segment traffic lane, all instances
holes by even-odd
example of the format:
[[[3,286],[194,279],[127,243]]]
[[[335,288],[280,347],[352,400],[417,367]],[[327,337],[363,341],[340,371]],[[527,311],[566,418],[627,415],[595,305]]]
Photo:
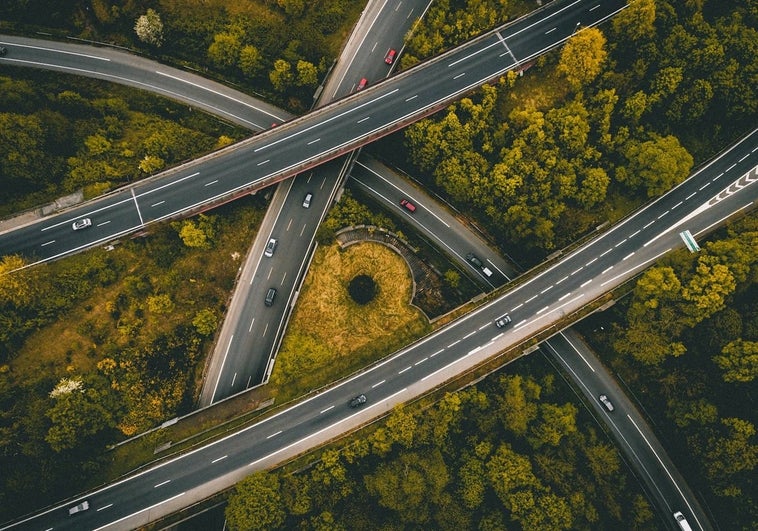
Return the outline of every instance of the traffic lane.
[[[626,453],[632,460],[636,469],[641,472],[646,488],[654,498],[662,513],[668,515],[685,508],[700,529],[711,529],[706,516],[693,493],[648,424],[625,393],[595,357],[592,352],[574,331],[566,331],[550,338],[547,349],[572,376],[595,410],[595,414],[603,416],[605,424],[609,426],[615,439],[627,449]],[[602,394],[606,394],[615,408],[610,412],[597,398]]]
[[[412,224],[428,238],[434,241],[462,267],[472,272],[492,289],[503,285],[517,274],[507,263],[479,237],[466,227],[438,201],[422,190],[415,188],[388,168],[367,157],[363,157],[356,164],[351,172],[352,182],[369,191],[374,198]],[[481,268],[475,268],[465,258],[472,251],[494,273],[490,276],[485,275]],[[399,202],[404,199],[408,200],[417,208],[412,213]]]
[[[237,124],[255,130],[267,129],[274,122],[280,123],[292,118],[291,114],[220,84],[191,73],[176,69],[136,55],[110,48],[100,48],[93,46],[1,35],[0,39],[10,50],[3,59],[12,65],[47,69],[106,80],[161,94],[170,98],[224,117]]]

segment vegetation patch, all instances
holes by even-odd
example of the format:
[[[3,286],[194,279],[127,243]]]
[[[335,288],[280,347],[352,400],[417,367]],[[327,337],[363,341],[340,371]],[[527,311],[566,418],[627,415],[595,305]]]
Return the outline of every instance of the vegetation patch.
[[[271,382],[288,397],[295,396],[326,384],[335,379],[366,365],[423,335],[430,327],[422,313],[408,304],[412,296],[412,280],[406,263],[393,251],[377,243],[367,242],[350,246],[343,250],[335,244],[321,247],[317,250],[272,374]],[[376,285],[376,295],[370,302],[361,304],[353,300],[347,288],[353,279],[362,275],[373,279]]]

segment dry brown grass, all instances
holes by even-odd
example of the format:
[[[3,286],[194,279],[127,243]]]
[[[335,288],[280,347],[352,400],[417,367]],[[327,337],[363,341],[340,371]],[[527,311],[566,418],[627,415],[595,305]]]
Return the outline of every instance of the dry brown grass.
[[[404,260],[391,250],[379,244],[366,242],[340,250],[337,245],[319,249],[315,257],[277,360],[271,383],[276,386],[287,384],[289,396],[289,383],[297,381],[296,387],[304,392],[344,375],[344,371],[363,366],[427,332],[430,326],[422,313],[411,305],[412,283],[410,272]],[[349,296],[347,286],[350,280],[361,274],[371,276],[377,284],[377,294],[374,300],[363,306],[357,304]]]

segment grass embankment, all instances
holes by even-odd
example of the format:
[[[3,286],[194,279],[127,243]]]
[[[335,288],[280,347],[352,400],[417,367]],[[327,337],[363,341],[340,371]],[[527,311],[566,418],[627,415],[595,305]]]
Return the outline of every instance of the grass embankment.
[[[336,245],[318,249],[278,357],[271,381],[276,388],[277,401],[301,395],[371,363],[426,333],[431,327],[420,311],[409,304],[412,297],[412,278],[406,262],[393,251],[380,244],[365,242],[342,250]],[[355,277],[363,274],[373,278],[377,286],[377,296],[366,305],[359,305],[350,298],[346,286]]]

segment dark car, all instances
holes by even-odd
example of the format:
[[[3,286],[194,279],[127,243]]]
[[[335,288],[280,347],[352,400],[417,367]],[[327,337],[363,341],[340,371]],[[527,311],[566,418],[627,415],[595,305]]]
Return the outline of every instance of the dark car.
[[[369,81],[365,78],[362,78],[358,84],[356,88],[357,91],[359,91],[363,89],[367,86],[368,82]]]
[[[7,48],[3,46],[0,46],[0,56],[5,56],[7,53]]]
[[[384,59],[385,63],[389,65],[391,65],[394,61],[397,53],[395,49],[389,49]]]
[[[495,324],[498,328],[502,328],[506,326],[507,324],[511,323],[511,318],[508,314],[504,314],[504,315],[500,317],[495,320]]]
[[[350,400],[349,405],[352,408],[356,408],[366,403],[367,399],[365,395],[363,394],[357,396]]]
[[[267,306],[272,306],[277,293],[276,289],[272,287],[267,292],[264,303]]]
[[[402,199],[400,202],[400,205],[410,212],[412,213],[416,211],[416,206],[412,203],[406,199]]]
[[[477,256],[472,253],[468,253],[466,256],[466,260],[478,268],[482,268],[483,267],[483,263],[482,262]]]

